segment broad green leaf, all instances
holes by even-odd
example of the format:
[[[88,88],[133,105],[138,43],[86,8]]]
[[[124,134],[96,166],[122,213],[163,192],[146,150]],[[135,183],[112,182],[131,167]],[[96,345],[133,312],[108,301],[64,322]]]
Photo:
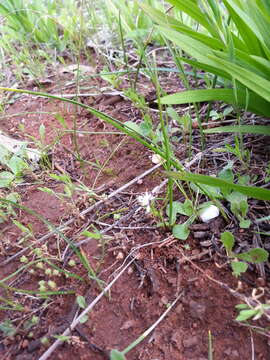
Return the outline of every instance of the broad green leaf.
[[[254,134],[258,134],[263,135],[270,136],[270,126],[256,125],[241,125],[239,126],[225,126],[204,130],[204,133],[235,133]]]
[[[251,310],[241,310],[240,313],[236,319],[238,321],[244,321],[249,319],[253,317],[257,314],[259,310],[253,309],[249,309]]]
[[[234,175],[232,170],[233,164],[232,160],[231,162],[230,160],[227,165],[218,173],[218,178],[220,178],[220,179],[230,183],[233,183],[234,179]],[[228,196],[230,192],[230,190],[222,189],[222,194],[223,192],[224,197]]]
[[[243,273],[245,273],[248,268],[248,265],[246,263],[237,261],[233,261],[232,260],[231,265],[233,271],[233,275],[237,277],[239,276]]]
[[[172,204],[172,210],[171,219],[171,223],[174,224],[176,220],[176,217],[178,213],[181,213],[182,209],[182,204],[178,201],[174,201]],[[166,208],[166,215],[169,216],[170,216],[170,204],[168,204]]]
[[[232,233],[228,231],[221,233],[221,240],[226,249],[227,252],[229,256],[230,256],[235,242],[234,237]]]
[[[184,25],[179,21],[177,20],[173,17],[168,15],[163,12],[152,7],[146,4],[142,3],[139,4],[139,5],[153,20],[155,22],[161,25],[179,26],[180,27]]]
[[[114,349],[112,350],[111,351],[110,356],[110,360],[126,360],[126,357],[119,351]]]
[[[255,198],[261,200],[270,201],[270,190],[265,189],[256,187],[248,186],[244,186],[235,184],[210,176],[197,174],[193,174],[188,172],[183,171],[181,172],[167,172],[168,175],[172,177],[177,179],[196,183],[200,183],[220,188],[221,189],[226,189],[235,190],[244,194],[252,198]]]
[[[254,248],[244,253],[235,255],[240,259],[253,263],[259,263],[264,262],[268,260],[269,255],[267,251],[261,248]]]
[[[188,199],[186,199],[184,203],[182,203],[178,201],[174,201],[172,204],[172,218],[171,220],[173,224],[175,223],[177,214],[179,214],[187,216],[191,216],[193,212],[193,208],[192,201]],[[169,203],[166,208],[166,215],[169,216],[170,207]]]
[[[183,202],[182,207],[183,215],[190,216],[193,214],[193,204],[191,200],[187,199],[186,199],[184,203]]]
[[[187,224],[185,223],[183,224],[179,224],[174,226],[172,232],[174,237],[181,240],[186,240],[188,237],[190,233],[190,231]]]
[[[8,162],[7,165],[11,170],[15,176],[20,176],[24,170],[28,168],[28,165],[19,157],[15,155],[14,154]]]
[[[242,309],[240,310],[245,309],[249,309],[249,306],[246,304],[239,304],[234,307],[237,309]]]
[[[241,218],[239,224],[240,228],[246,229],[250,227],[251,223],[252,222],[248,219]]]
[[[230,202],[230,207],[233,214],[239,218],[240,217],[244,218],[247,214],[248,210],[247,195],[237,191],[233,191],[228,195],[226,196],[226,200]]]
[[[81,307],[79,308],[85,309],[87,304],[86,303],[84,296],[78,295],[76,299],[77,304]]]
[[[86,323],[88,320],[88,315],[86,314],[80,318],[79,322],[82,324]]]
[[[7,161],[10,156],[10,153],[8,149],[1,145],[0,146],[0,160],[1,164],[6,165]]]
[[[187,26],[174,18],[154,8],[142,3],[140,6],[153,20],[156,23],[162,26],[166,26],[177,31],[190,36],[195,39],[200,41],[204,44],[209,46],[214,49],[219,50],[224,48],[224,43],[216,37],[211,37],[205,34],[192,29],[191,27]]]
[[[99,240],[100,238],[101,240],[101,234],[98,232],[90,232],[86,230],[82,232],[81,235],[91,238]]]
[[[201,194],[206,194],[208,197],[218,199],[218,198],[220,199],[223,197],[220,192],[220,189],[217,187],[206,185],[200,184],[199,186],[195,184],[192,183],[191,186],[192,190],[193,190]]]
[[[6,171],[2,171],[1,173],[0,171],[0,188],[7,187],[9,187],[12,182],[15,178],[15,175],[10,172]]]

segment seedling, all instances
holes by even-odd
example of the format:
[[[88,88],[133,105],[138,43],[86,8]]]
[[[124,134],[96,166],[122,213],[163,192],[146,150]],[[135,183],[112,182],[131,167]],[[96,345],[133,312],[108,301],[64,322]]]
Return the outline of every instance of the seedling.
[[[265,170],[266,175],[264,181],[266,183],[270,181],[270,162],[269,162]]]
[[[209,208],[213,207],[218,210],[217,206],[214,206],[212,202],[206,202],[199,205],[195,207],[191,200],[187,199],[182,203],[176,200],[172,204],[172,213],[171,222],[173,226],[172,231],[175,238],[182,240],[186,240],[190,233],[189,226],[195,221],[197,217],[201,217],[202,211]],[[189,217],[184,223],[180,224],[176,224],[176,220],[177,214],[179,214]],[[167,216],[169,216],[169,203],[166,209]]]
[[[11,321],[9,320],[5,320],[4,322],[0,323],[0,332],[1,330],[4,334],[6,336],[10,337],[15,335],[17,331],[15,327],[13,326]]]
[[[22,180],[22,176],[24,171],[29,168],[28,164],[22,159],[24,153],[24,149],[23,147],[15,154],[13,154],[4,147],[5,146],[0,145],[0,162],[2,166],[8,169],[9,170],[1,171],[0,174],[0,188],[9,187],[14,182],[21,182]]]
[[[244,167],[244,168],[248,168],[250,162],[250,158],[251,154],[250,154],[249,150],[245,149],[244,151],[240,145],[240,143],[238,137],[235,137],[235,145],[233,146],[229,144],[226,144],[224,148],[218,148],[214,150],[217,152],[228,152],[236,156],[240,162],[241,162]]]
[[[246,218],[248,211],[248,196],[238,191],[231,190],[227,188],[221,188],[203,184],[201,184],[198,186],[193,183],[192,182],[191,187],[195,192],[195,190],[202,194],[206,194],[212,199],[216,202],[219,200],[225,200],[229,202],[231,211],[239,221],[239,226],[242,228],[249,228],[250,224],[251,224],[250,220]],[[224,180],[233,184],[235,176],[232,170],[233,162],[229,162],[218,174],[218,179]],[[246,184],[249,178],[238,176],[238,184],[241,185]]]
[[[12,203],[8,203],[2,202],[0,204],[0,223],[7,221],[10,216],[16,217],[16,213],[12,205]],[[10,192],[4,199],[14,203],[18,203],[21,202],[21,198],[19,194],[16,192]]]
[[[233,253],[233,248],[235,244],[235,240],[234,235],[228,231],[221,234],[221,240],[226,250],[227,255],[230,259],[231,266],[233,271],[233,275],[237,277],[246,271],[248,267],[248,262],[253,263],[260,263],[268,260],[269,255],[267,251],[261,248],[254,248],[246,252],[239,254]]]
[[[178,239],[185,240],[188,238],[190,231],[189,232],[189,227],[195,219],[197,215],[193,215],[194,213],[194,208],[191,200],[187,199],[186,199],[184,203],[178,202],[180,201],[175,201],[172,203],[172,207],[171,222],[173,224],[173,228],[172,230],[174,237]],[[185,223],[181,224],[175,224],[177,215],[178,214],[184,215],[189,217],[187,221]],[[168,217],[169,215],[169,206],[171,205],[167,204],[166,213]]]
[[[182,136],[184,144],[186,145],[187,143],[187,138],[189,135],[190,144],[188,145],[191,145],[192,141],[191,134],[192,136],[192,119],[189,113],[184,114],[183,116],[179,116],[177,112],[171,107],[168,107],[167,109],[167,113],[171,119],[172,119],[176,122],[177,122],[182,132]],[[177,129],[176,127],[175,132],[180,130],[178,128]],[[174,132],[174,129],[173,130],[172,132]]]
[[[77,304],[78,304],[81,309],[86,309],[87,305],[86,301],[84,296],[78,295],[76,299]],[[80,323],[85,323],[88,319],[88,315],[86,314],[80,319]]]
[[[250,319],[254,320],[258,320],[260,318],[265,314],[269,317],[270,304],[263,304],[259,303],[258,305],[253,307],[253,306],[246,304],[242,304],[236,305],[236,309],[240,311],[239,315],[236,319],[237,321],[244,322]]]

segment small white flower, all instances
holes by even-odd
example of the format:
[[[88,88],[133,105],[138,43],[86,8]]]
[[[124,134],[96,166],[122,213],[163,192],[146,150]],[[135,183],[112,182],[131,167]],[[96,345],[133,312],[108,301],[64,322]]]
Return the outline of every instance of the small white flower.
[[[154,197],[151,193],[147,192],[142,195],[138,196],[137,199],[138,203],[143,207],[145,207],[147,212],[149,213],[151,210],[151,202],[154,198]]]

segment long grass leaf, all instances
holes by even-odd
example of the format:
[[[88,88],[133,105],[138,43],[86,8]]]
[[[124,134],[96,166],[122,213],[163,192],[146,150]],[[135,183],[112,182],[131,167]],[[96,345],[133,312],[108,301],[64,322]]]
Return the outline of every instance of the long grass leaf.
[[[190,182],[199,183],[215,187],[218,187],[222,189],[235,190],[244,194],[250,197],[261,200],[270,201],[270,190],[265,189],[251,186],[244,186],[236,184],[230,183],[226,181],[210,176],[197,174],[193,174],[188,172],[182,172],[167,172],[167,175],[177,179],[186,181]]]
[[[196,2],[192,0],[166,0],[174,6],[181,11],[185,12],[187,14],[193,19],[204,27],[213,37],[217,37],[218,39],[218,32],[211,20],[211,18],[207,13],[203,12],[202,12],[200,7],[197,3],[197,0]]]
[[[209,55],[214,55],[214,51],[211,47],[204,44],[200,41],[192,38],[188,35],[182,34],[174,30],[171,30],[165,27],[158,26],[159,31],[167,38],[184,50],[187,53],[194,57],[198,61],[208,66],[211,66],[214,74],[221,76],[228,79],[228,74],[221,68],[217,66],[215,62],[211,59]]]
[[[213,128],[205,130],[204,129],[204,133],[209,133],[207,134],[214,133],[237,133],[250,134],[254,134],[270,136],[270,126],[256,125],[240,125],[238,126],[225,126]]]
[[[237,92],[237,103],[233,89],[203,89],[201,90],[191,90],[173,94],[165,96],[161,98],[161,103],[169,105],[178,104],[183,104],[196,102],[215,101],[222,101],[229,104],[236,105],[243,108],[247,105],[248,110],[261,115],[266,116],[270,116],[270,108],[269,103],[254,93],[250,93],[249,99],[249,103],[246,105],[246,90],[240,91],[239,89]]]
[[[258,39],[260,35],[258,31],[257,32],[257,27],[249,16],[247,12],[242,10],[236,3],[234,0],[224,0],[224,4],[225,4],[241,36],[244,41],[246,46],[251,54],[255,55],[262,56],[262,48]]]
[[[231,62],[221,59],[216,56],[214,57],[210,56],[216,64],[217,66],[221,66],[227,72],[235,79],[237,80],[249,89],[253,91],[266,100],[270,102],[270,81],[267,80],[253,72]],[[270,108],[270,103],[269,105]]]

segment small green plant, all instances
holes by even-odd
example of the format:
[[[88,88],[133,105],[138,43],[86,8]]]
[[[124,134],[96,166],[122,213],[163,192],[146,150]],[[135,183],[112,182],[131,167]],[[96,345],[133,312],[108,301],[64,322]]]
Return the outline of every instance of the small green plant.
[[[265,170],[266,175],[264,181],[266,183],[270,181],[270,162],[269,162]]]
[[[8,149],[1,145],[0,146],[0,164],[5,168],[9,170],[0,171],[0,188],[10,187],[13,182],[22,182],[22,176],[25,170],[29,169],[29,165],[23,160],[24,152],[25,149],[22,147],[16,154],[12,154]]]
[[[248,267],[248,262],[257,264],[268,260],[269,255],[267,251],[261,248],[254,248],[248,251],[243,253],[237,254],[233,252],[233,248],[235,244],[235,240],[234,236],[231,232],[227,231],[221,234],[221,240],[225,248],[230,261],[231,266],[233,271],[233,275],[237,277],[246,271]]]
[[[228,152],[236,156],[238,159],[242,164],[245,169],[247,169],[249,165],[250,161],[250,157],[251,155],[249,151],[250,150],[244,149],[242,148],[239,141],[238,137],[235,137],[235,145],[233,146],[229,144],[226,144],[224,148],[216,148],[215,151],[218,152]]]
[[[19,194],[16,192],[10,192],[4,197],[3,198],[8,201],[4,203],[2,201],[0,204],[0,223],[7,221],[12,215],[13,218],[16,217],[16,213],[13,206],[12,207],[12,203],[19,203],[21,202],[21,198]]]
[[[182,131],[182,135],[184,143],[185,145],[186,143],[186,135],[190,136],[191,135],[192,127],[192,121],[191,117],[189,113],[184,114],[183,116],[179,116],[177,112],[171,107],[168,107],[166,111],[170,118],[177,122],[179,126]]]
[[[121,85],[121,80],[118,73],[114,73],[110,72],[109,71],[108,67],[104,67],[102,71],[102,73],[101,78],[109,83],[113,88],[118,89]]]
[[[206,195],[210,198],[216,201],[221,200],[226,200],[230,205],[230,209],[232,213],[239,221],[239,226],[242,228],[249,228],[251,223],[249,219],[247,219],[248,207],[248,196],[238,191],[233,190],[226,188],[221,188],[205,184],[196,185],[195,183],[191,183],[191,187],[193,190]],[[235,175],[232,169],[233,167],[233,162],[229,161],[227,165],[218,173],[217,179],[223,180],[228,182],[233,183],[236,177],[239,185],[245,185],[249,180],[249,178],[245,176]],[[215,182],[215,178],[213,176],[213,182]]]
[[[78,304],[81,309],[85,309],[87,306],[87,304],[84,296],[78,295],[76,299],[77,304]],[[88,319],[88,315],[86,314],[80,319],[80,323],[85,323]]]
[[[269,319],[270,317],[269,312],[270,308],[270,304],[264,304],[258,303],[258,305],[254,306],[246,304],[240,304],[236,305],[236,309],[239,310],[239,314],[236,319],[237,321],[244,322],[250,319],[254,320],[258,320],[259,319],[264,315],[266,315]]]
[[[175,238],[183,240],[186,240],[188,237],[190,232],[189,227],[193,222],[196,218],[196,215],[194,215],[194,207],[192,201],[188,199],[187,199],[182,203],[178,201],[173,201],[172,206],[171,223],[173,226],[172,232]],[[176,220],[177,214],[182,214],[180,215],[188,216],[188,220],[186,221],[182,224],[176,224]],[[168,204],[166,209],[166,213],[169,218],[170,215],[170,204]]]
[[[10,320],[6,320],[0,323],[0,331],[3,332],[4,335],[10,337],[8,336],[13,336],[15,335],[17,331],[15,326],[14,326]]]

